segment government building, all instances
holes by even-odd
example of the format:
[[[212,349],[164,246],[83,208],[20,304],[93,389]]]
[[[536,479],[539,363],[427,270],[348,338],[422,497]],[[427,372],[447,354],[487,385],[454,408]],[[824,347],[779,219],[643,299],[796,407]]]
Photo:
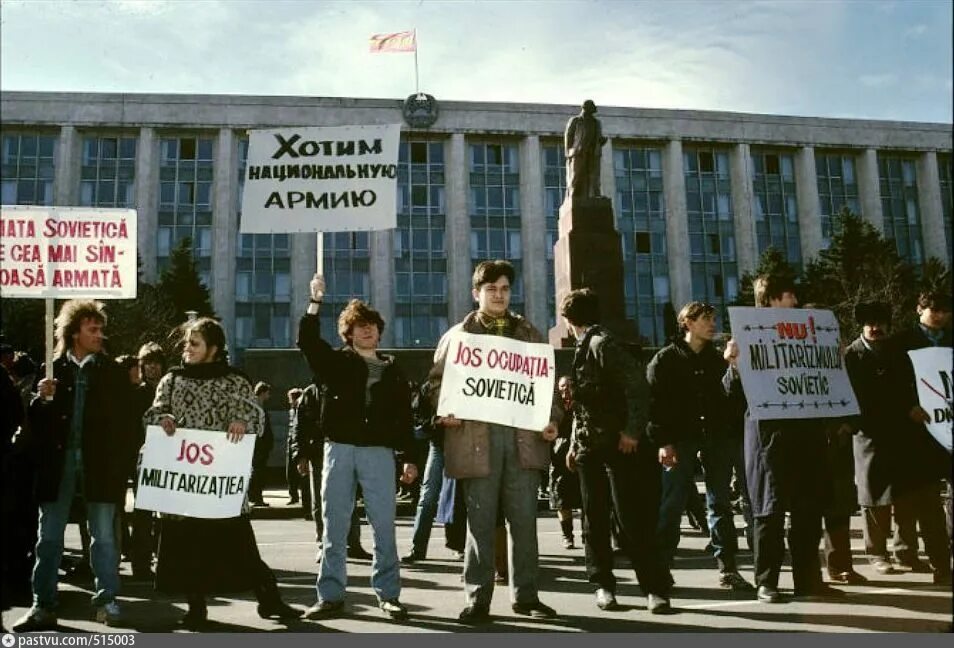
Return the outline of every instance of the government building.
[[[238,234],[249,128],[402,123],[397,196],[397,230],[322,234],[323,266],[328,286],[325,331],[335,330],[330,320],[352,296],[371,301],[388,322],[381,346],[396,348],[432,347],[443,332],[472,308],[469,277],[478,260],[508,258],[519,268],[512,305],[544,331],[555,323],[553,255],[558,213],[565,192],[564,127],[580,106],[432,101],[423,106],[424,120],[401,100],[254,96],[1,92],[2,204],[136,208],[138,212],[138,247],[144,279],[154,282],[179,240],[190,237],[197,263],[233,345],[239,349],[293,347],[297,319],[307,302],[309,280],[317,268],[317,234]],[[799,268],[830,243],[834,215],[845,205],[894,240],[901,256],[917,265],[934,256],[950,265],[952,238],[952,124],[876,121],[601,106],[597,115],[609,140],[602,153],[602,194],[611,197],[623,246],[626,312],[652,347],[663,342],[665,309],[696,299],[724,305],[735,300],[741,274],[754,268],[762,251],[773,245]]]

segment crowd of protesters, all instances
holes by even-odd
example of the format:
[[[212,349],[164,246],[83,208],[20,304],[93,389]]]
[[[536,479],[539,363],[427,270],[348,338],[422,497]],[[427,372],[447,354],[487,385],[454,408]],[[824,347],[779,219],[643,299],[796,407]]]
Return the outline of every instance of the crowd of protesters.
[[[485,261],[476,266],[471,289],[476,307],[442,337],[423,383],[412,383],[395,358],[378,349],[386,322],[369,304],[353,299],[337,318],[338,347],[319,327],[325,279],[315,276],[297,342],[313,376],[311,384],[288,391],[289,424],[285,460],[289,504],[315,525],[318,571],[314,606],[302,611],[282,601],[275,576],[260,556],[250,517],[252,506],[264,506],[265,467],[274,442],[265,405],[273,390],[229,365],[225,330],[211,318],[192,319],[178,328],[182,364],[167,371],[164,350],[154,342],[114,361],[104,353],[105,307],[96,301],[72,300],[64,303],[55,322],[56,347],[50,373],[7,346],[0,347],[3,462],[3,609],[30,593],[33,606],[12,627],[17,633],[56,628],[57,589],[67,523],[79,521],[86,530],[97,620],[121,626],[119,563],[123,555],[130,560],[134,580],[153,580],[157,591],[185,597],[188,609],[179,623],[191,631],[208,628],[207,597],[252,590],[263,618],[325,619],[346,613],[348,559],[372,559],[371,586],[384,615],[399,622],[410,616],[401,600],[401,566],[427,560],[433,524],[445,524],[445,545],[463,559],[464,606],[457,619],[466,625],[487,622],[496,582],[507,582],[513,613],[541,618],[559,616],[547,603],[539,573],[538,498],[549,470],[548,494],[559,521],[565,550],[575,550],[574,511],[579,511],[584,570],[599,610],[617,610],[614,555],[627,558],[652,614],[670,614],[677,585],[672,575],[683,512],[695,507],[697,466],[705,486],[705,530],[716,567],[713,583],[770,604],[785,601],[779,586],[787,530],[795,597],[834,599],[845,593],[829,583],[852,585],[868,582],[852,567],[849,520],[860,508],[866,556],[876,574],[931,573],[935,584],[951,584],[951,455],[927,431],[907,350],[951,346],[951,295],[925,292],[917,300],[917,321],[909,330],[891,331],[892,305],[880,302],[860,302],[853,311],[862,334],[845,348],[845,364],[861,415],[837,419],[757,420],[750,416],[736,363],[739,349],[732,339],[719,349],[715,307],[693,301],[678,311],[676,336],[644,366],[638,349],[603,326],[597,293],[574,289],[560,303],[559,314],[576,343],[571,369],[548,398],[550,417],[544,429],[524,429],[435,414],[451,338],[456,332],[542,343],[540,331],[509,308],[516,270],[506,261]],[[249,487],[240,516],[216,520],[124,509],[130,480],[133,486],[146,425],[158,425],[170,437],[180,428],[219,431],[235,444],[247,434],[256,437]],[[798,308],[797,286],[782,277],[767,275],[755,279],[755,307]],[[402,557],[396,542],[396,487],[418,481],[412,542]],[[740,571],[736,514],[741,512],[754,565],[751,582]],[[373,554],[360,547],[359,498],[373,537]],[[918,558],[919,532],[929,561]]]

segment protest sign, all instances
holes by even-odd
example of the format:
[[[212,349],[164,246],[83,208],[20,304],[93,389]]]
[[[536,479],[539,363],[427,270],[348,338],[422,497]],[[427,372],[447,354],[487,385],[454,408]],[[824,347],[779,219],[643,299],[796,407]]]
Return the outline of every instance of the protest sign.
[[[243,189],[240,231],[244,233],[272,233],[374,230],[396,228],[397,167],[400,124],[383,125],[288,128],[250,131],[248,156]]]
[[[101,209],[89,208],[1,206],[0,211],[0,295],[5,298],[135,298],[137,289],[137,250],[136,211],[128,209]]]
[[[444,416],[452,414],[458,419],[473,420],[532,430],[543,430],[550,421],[555,375],[554,350],[549,344],[523,342],[499,336],[471,334],[458,330],[448,337],[448,350],[437,410],[437,415]]]
[[[134,508],[199,518],[226,518],[240,515],[249,480],[255,436],[247,433],[239,443],[228,442],[225,432],[177,428],[174,436],[169,436],[158,426],[148,426],[137,478],[137,491]]]
[[[838,322],[830,310],[730,307],[729,312],[732,333],[739,350],[737,363],[751,418],[759,420],[838,417],[859,414],[858,405],[844,366],[840,343]]]
[[[930,421],[926,423],[926,427],[933,437],[951,454],[952,450],[952,365],[954,361],[954,350],[949,347],[929,347],[908,352],[914,369],[917,386],[919,404],[929,415]]]

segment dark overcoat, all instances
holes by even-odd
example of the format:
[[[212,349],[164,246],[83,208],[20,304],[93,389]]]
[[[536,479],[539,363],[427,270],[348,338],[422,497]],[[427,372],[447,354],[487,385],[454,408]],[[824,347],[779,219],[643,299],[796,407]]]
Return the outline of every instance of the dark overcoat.
[[[829,505],[831,497],[831,477],[828,464],[826,425],[829,419],[755,420],[747,410],[744,421],[744,455],[746,479],[754,517],[763,517],[798,508],[806,508],[822,511]],[[723,382],[730,399],[740,398],[741,384],[736,372],[731,368],[726,372]]]

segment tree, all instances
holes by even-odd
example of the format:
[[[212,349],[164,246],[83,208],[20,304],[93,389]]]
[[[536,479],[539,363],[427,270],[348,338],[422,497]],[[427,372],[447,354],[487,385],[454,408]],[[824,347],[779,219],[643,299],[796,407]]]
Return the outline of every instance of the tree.
[[[787,260],[783,252],[774,246],[770,246],[763,252],[753,273],[746,273],[742,275],[740,288],[735,301],[732,305],[743,306],[754,306],[754,289],[753,284],[756,277],[765,274],[771,274],[784,277],[794,282],[798,279],[798,273]]]
[[[202,282],[197,271],[192,249],[191,239],[187,237],[181,240],[171,253],[169,266],[161,274],[157,289],[170,300],[175,313],[180,322],[185,321],[187,311],[196,311],[199,316],[214,316],[208,289]]]
[[[893,306],[893,328],[908,326],[917,296],[917,281],[915,269],[900,257],[892,240],[885,239],[879,231],[868,222],[844,208],[837,217],[838,223],[829,248],[823,251],[806,266],[802,288],[801,301],[816,303],[833,311],[839,321],[843,338],[851,339],[860,332],[854,320],[854,307],[861,301],[880,300]],[[932,276],[936,276],[937,268],[933,266]]]

